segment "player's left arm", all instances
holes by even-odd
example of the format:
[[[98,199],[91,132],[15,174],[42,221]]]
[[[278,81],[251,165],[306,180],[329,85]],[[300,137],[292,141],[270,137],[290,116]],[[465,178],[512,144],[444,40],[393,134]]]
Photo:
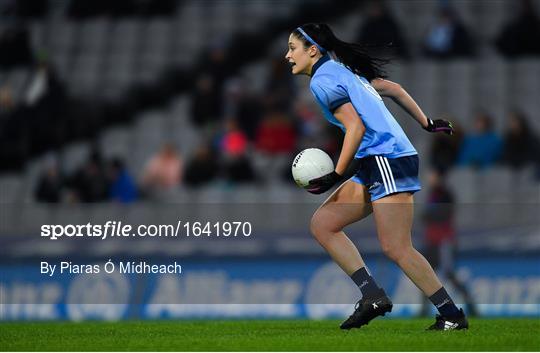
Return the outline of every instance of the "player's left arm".
[[[381,96],[390,98],[406,111],[410,115],[425,129],[428,125],[428,118],[414,100],[402,86],[397,83],[388,80],[377,78],[371,81],[371,85]]]
[[[345,103],[337,108],[334,112],[336,119],[342,123],[346,130],[342,147],[338,161],[335,170],[339,175],[344,175],[345,172],[348,166],[354,157],[362,140],[366,129],[361,118],[351,103]]]
[[[432,120],[427,117],[415,101],[402,86],[397,83],[388,80],[377,78],[371,81],[372,87],[382,96],[391,98],[396,103],[418,122],[424,129],[430,132],[444,132],[448,134],[452,134],[453,128],[451,123],[443,119]]]

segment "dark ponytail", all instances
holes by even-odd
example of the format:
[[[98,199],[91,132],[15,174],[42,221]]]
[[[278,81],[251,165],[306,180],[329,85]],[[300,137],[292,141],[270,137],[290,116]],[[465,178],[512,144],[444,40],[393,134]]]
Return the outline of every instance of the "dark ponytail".
[[[388,60],[373,57],[366,53],[364,46],[354,43],[349,43],[342,41],[336,37],[330,28],[327,24],[315,24],[311,23],[300,26],[291,33],[302,41],[305,47],[309,47],[313,44],[310,39],[316,42],[317,45],[325,51],[335,53],[338,60],[350,69],[354,73],[364,77],[370,81],[376,78],[385,78],[387,77],[383,68],[388,62]],[[300,29],[311,38],[308,39],[299,29]]]

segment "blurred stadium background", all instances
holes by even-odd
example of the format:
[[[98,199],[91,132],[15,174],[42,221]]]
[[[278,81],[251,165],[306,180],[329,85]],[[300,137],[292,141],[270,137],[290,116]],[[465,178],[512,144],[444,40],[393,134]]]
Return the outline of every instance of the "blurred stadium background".
[[[0,5],[0,190],[1,194],[0,267],[1,320],[42,319],[221,317],[323,317],[348,314],[357,291],[309,235],[309,217],[322,200],[295,187],[290,174],[290,164],[296,152],[308,147],[321,147],[337,158],[341,135],[324,121],[307,88],[308,78],[292,77],[284,59],[289,31],[306,22],[328,22],[341,39],[366,43],[374,53],[394,58],[388,69],[389,79],[401,83],[430,117],[447,117],[459,127],[455,137],[429,135],[392,102],[387,103],[421,155],[424,190],[418,194],[414,237],[417,244],[438,266],[446,283],[463,303],[473,299],[467,310],[486,316],[538,316],[540,312],[540,229],[537,212],[540,201],[540,1],[484,0],[429,1],[223,0],[119,0],[115,1],[55,0],[1,0]],[[175,240],[44,241],[38,238],[41,224],[82,224],[121,220],[130,223],[174,223],[178,220],[248,220],[254,223],[254,237],[240,241],[187,239]],[[111,281],[70,276],[47,279],[36,270],[43,258],[51,261],[104,262],[111,258],[150,259],[157,263],[179,258],[186,271],[178,280],[163,276],[121,276]],[[349,234],[367,256],[369,266],[399,304],[393,315],[424,315],[419,293],[380,252],[371,220],[350,228]]]

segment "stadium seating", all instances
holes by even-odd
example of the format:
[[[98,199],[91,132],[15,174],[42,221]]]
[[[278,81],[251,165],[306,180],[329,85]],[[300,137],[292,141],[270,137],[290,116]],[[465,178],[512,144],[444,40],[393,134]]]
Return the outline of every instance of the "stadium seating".
[[[270,17],[286,18],[299,2],[279,1],[270,13],[260,1],[242,2],[242,7],[235,1],[206,1],[186,0],[177,15],[164,19],[141,19],[133,18],[114,20],[103,18],[75,21],[56,17],[30,22],[32,45],[37,50],[46,50],[62,76],[67,82],[70,93],[76,96],[94,96],[117,97],[135,83],[153,81],[167,66],[192,66],[203,41],[222,45],[236,31],[254,31]],[[510,62],[502,59],[489,49],[490,43],[505,17],[504,1],[482,0],[473,2],[459,1],[455,2],[458,11],[466,24],[478,23],[475,34],[481,44],[480,57],[474,60],[456,60],[443,63],[425,59],[395,62],[389,69],[391,78],[401,83],[421,105],[428,115],[448,114],[468,129],[473,113],[478,109],[486,109],[495,115],[497,128],[505,127],[505,112],[517,105],[530,117],[537,117],[540,110],[540,101],[536,95],[540,90],[540,62],[536,59],[527,59]],[[187,95],[180,95],[167,105],[137,115],[133,125],[109,128],[99,135],[99,147],[107,158],[117,156],[125,158],[129,169],[138,177],[147,160],[164,141],[175,141],[183,157],[191,155],[199,139],[198,131],[189,124],[189,101]],[[516,199],[534,202],[540,199],[538,183],[532,180],[530,169],[518,176],[503,168],[495,168],[482,174],[468,169],[455,169],[448,178],[461,203],[503,202]],[[179,189],[167,195],[169,201],[196,201],[204,203],[235,202],[241,203],[264,198],[270,202],[315,202],[311,195],[278,182],[261,187],[239,187],[233,194],[213,184],[200,190]],[[418,42],[434,14],[436,2],[414,1],[389,1],[390,7],[402,23],[408,21],[405,34],[414,51],[418,52]],[[43,157],[28,162],[25,174],[0,176],[3,204],[29,200]],[[89,154],[89,143],[77,142],[62,148],[60,157],[64,171],[68,173],[74,171]],[[262,60],[242,68],[241,74],[258,92],[263,90],[267,67]],[[426,133],[400,111],[397,118],[422,154],[427,150]],[[362,17],[354,12],[331,23],[341,37],[353,40]],[[0,74],[0,83],[9,82],[15,89],[17,100],[21,99],[22,85],[29,72],[20,70]],[[34,205],[30,212],[35,223],[48,218],[53,210]],[[115,206],[106,205],[95,208],[96,214],[106,214]],[[464,222],[475,222],[475,215],[463,212]],[[284,45],[277,41],[271,44],[279,53]],[[536,130],[540,130],[540,119],[536,118],[531,121]],[[66,209],[60,208],[56,216],[61,218]],[[390,105],[392,111],[398,111],[395,106]]]

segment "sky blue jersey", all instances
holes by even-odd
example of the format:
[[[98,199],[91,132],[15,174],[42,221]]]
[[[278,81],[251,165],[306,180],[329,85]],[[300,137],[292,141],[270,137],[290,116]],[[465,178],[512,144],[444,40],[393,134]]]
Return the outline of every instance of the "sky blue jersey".
[[[396,120],[386,107],[382,99],[366,78],[356,75],[342,64],[333,60],[326,54],[316,62],[312,69],[312,76],[310,84],[310,89],[321,107],[325,118],[331,123],[346,131],[343,125],[332,113],[341,105],[350,102],[362,120],[366,130],[355,158],[362,158],[367,156],[380,155],[390,158],[409,156],[418,154],[415,149]]]

